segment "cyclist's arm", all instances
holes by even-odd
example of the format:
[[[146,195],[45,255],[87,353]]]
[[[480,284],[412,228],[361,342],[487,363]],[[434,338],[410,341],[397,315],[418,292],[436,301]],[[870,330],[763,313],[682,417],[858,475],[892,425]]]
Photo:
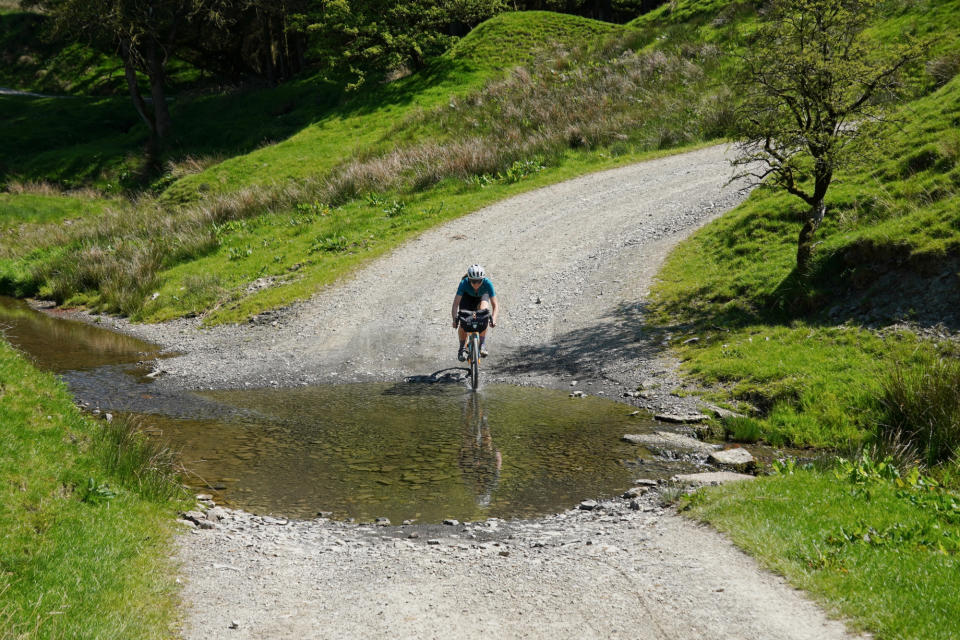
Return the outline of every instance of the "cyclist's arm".
[[[462,296],[458,293],[454,298],[451,312],[452,318],[453,327],[456,328],[458,321],[458,314],[459,306]]]
[[[498,313],[498,304],[496,295],[490,298],[491,308],[491,326],[495,327],[497,323]]]

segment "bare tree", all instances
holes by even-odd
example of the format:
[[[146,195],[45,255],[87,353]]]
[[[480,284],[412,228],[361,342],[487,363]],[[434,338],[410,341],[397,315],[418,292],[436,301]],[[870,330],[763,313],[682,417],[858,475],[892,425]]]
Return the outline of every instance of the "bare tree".
[[[797,249],[797,273],[802,277],[808,273],[814,245],[813,238],[827,212],[824,200],[836,172],[855,157],[850,143],[860,134],[863,121],[882,118],[890,97],[896,95],[902,69],[921,58],[926,49],[925,43],[911,41],[882,45],[864,34],[881,0],[774,0],[767,16],[747,46],[738,82],[742,97],[739,112],[739,154],[733,164],[741,169],[738,177],[754,177],[802,199],[810,207],[803,216]]]

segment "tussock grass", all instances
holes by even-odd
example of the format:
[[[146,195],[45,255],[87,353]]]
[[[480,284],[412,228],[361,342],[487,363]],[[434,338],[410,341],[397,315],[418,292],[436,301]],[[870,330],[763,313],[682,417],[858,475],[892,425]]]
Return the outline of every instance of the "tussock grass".
[[[882,441],[894,443],[905,443],[918,452],[923,462],[929,466],[955,461],[960,451],[960,360],[940,358],[928,358],[912,365],[898,365],[885,379],[877,399],[879,418],[878,438]]]
[[[70,197],[90,199],[102,198],[102,194],[94,189],[88,187],[69,190],[65,190],[59,185],[45,181],[23,181],[14,179],[7,182],[5,186],[6,192],[16,195],[22,195],[27,194],[45,196]]]
[[[105,424],[99,432],[97,446],[105,470],[125,485],[134,488],[136,492],[148,499],[161,501],[186,497],[180,479],[183,471],[178,454],[160,441],[148,438],[143,432],[142,419],[126,416],[120,416]]]

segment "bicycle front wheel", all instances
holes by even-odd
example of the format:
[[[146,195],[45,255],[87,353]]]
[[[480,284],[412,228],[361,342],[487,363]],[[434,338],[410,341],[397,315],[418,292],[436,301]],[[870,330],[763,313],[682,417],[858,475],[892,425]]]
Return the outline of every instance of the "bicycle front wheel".
[[[479,361],[480,357],[479,352],[479,340],[475,337],[471,339],[470,349],[471,379],[471,383],[473,390],[477,390],[479,386],[480,373],[479,370]]]

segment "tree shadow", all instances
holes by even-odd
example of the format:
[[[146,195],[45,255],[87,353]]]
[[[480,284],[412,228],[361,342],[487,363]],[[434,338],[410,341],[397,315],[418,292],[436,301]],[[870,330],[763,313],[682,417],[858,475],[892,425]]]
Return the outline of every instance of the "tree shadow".
[[[649,313],[648,303],[640,302],[621,305],[591,326],[561,334],[550,343],[542,346],[521,348],[511,352],[499,360],[493,368],[495,373],[509,375],[537,374],[558,375],[583,375],[602,376],[612,363],[625,357],[645,359],[652,359],[662,351],[670,334],[685,327],[680,326],[652,326],[645,321]]]

